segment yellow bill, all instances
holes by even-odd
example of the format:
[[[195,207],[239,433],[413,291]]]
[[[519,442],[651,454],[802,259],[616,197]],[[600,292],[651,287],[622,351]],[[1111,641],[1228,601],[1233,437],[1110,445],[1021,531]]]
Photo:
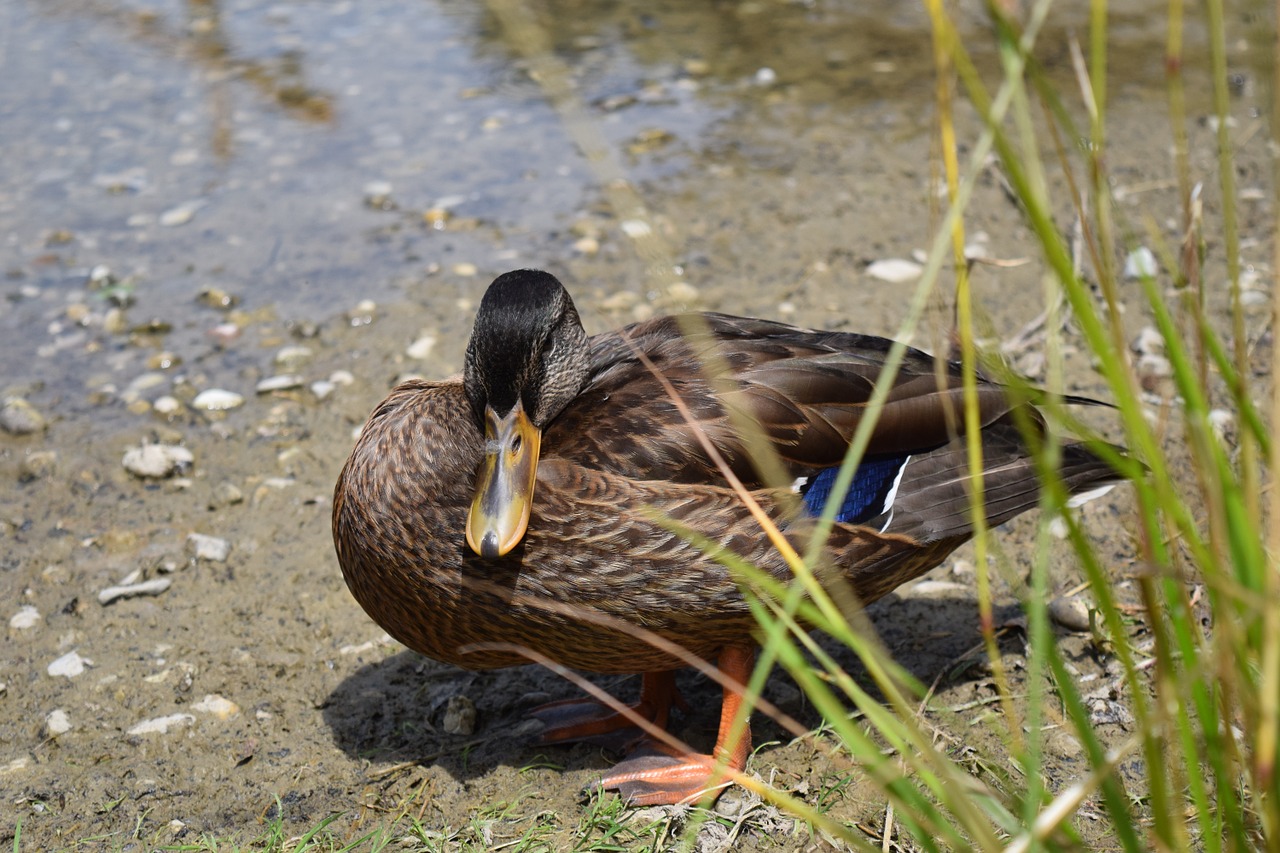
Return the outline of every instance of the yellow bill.
[[[485,412],[485,453],[477,471],[476,486],[466,525],[466,540],[477,555],[490,558],[505,555],[519,543],[527,531],[535,485],[541,434],[526,415],[518,399],[506,417],[500,417],[487,405]]]

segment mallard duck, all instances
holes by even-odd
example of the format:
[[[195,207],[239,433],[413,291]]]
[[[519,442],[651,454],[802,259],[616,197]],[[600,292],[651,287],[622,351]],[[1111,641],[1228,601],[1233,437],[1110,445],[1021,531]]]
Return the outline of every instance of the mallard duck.
[[[372,412],[337,482],[333,511],[333,538],[347,585],[364,610],[397,640],[425,656],[469,669],[527,664],[532,656],[593,673],[643,673],[639,712],[662,726],[676,700],[673,672],[685,662],[637,634],[649,632],[711,662],[742,685],[753,670],[755,622],[731,572],[661,520],[669,518],[784,580],[790,571],[698,436],[702,434],[782,530],[802,541],[808,519],[820,513],[892,342],[875,336],[801,329],[775,322],[705,312],[691,334],[676,316],[659,317],[588,338],[566,288],[546,271],[518,270],[496,278],[480,303],[460,379],[403,382]],[[827,544],[827,557],[865,604],[938,564],[972,534],[965,445],[953,435],[962,413],[961,369],[909,347]],[[978,379],[986,521],[995,526],[1038,504],[1038,484],[1031,456],[1015,423],[1016,406],[1000,385]],[[644,747],[601,779],[636,804],[685,803],[725,784],[711,756]],[[546,713],[545,742],[570,740],[616,729],[626,722],[589,702],[563,703]],[[1116,480],[1113,469],[1080,443],[1062,448],[1060,476],[1074,494]],[[788,485],[766,484],[746,443],[731,423],[730,410],[749,415],[766,435],[785,470]],[[743,697],[726,687],[715,755],[737,770],[745,766],[750,733],[730,739],[729,725]],[[703,373],[711,352],[735,382],[729,391]]]

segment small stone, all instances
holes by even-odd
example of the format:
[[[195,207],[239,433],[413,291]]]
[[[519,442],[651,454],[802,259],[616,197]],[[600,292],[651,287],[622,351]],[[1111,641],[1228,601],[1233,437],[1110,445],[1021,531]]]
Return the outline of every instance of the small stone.
[[[47,672],[49,676],[73,678],[82,674],[86,668],[92,665],[92,661],[88,660],[79,655],[78,651],[74,650],[63,655],[48,665]]]
[[[171,395],[163,395],[155,400],[152,405],[152,409],[157,413],[169,417],[175,415],[182,411],[182,406],[181,402]]]
[[[311,383],[309,387],[312,392],[318,400],[325,400],[330,396],[336,388],[336,384],[328,380],[318,380]]]
[[[172,728],[192,725],[195,720],[194,715],[186,713],[176,713],[162,717],[154,718],[140,722],[129,729],[126,733],[132,736],[137,736],[149,734],[165,734]]]
[[[462,695],[456,695],[448,699],[445,709],[442,724],[444,731],[450,734],[461,735],[469,735],[474,733],[476,721],[476,709],[472,700]]]
[[[890,283],[903,283],[917,279],[923,271],[923,267],[914,261],[903,259],[887,259],[875,261],[866,268],[867,274],[876,279]]]
[[[1132,344],[1133,351],[1142,355],[1165,353],[1165,342],[1163,337],[1154,326],[1144,326]]]
[[[219,695],[209,693],[201,701],[191,706],[197,712],[210,714],[221,720],[226,720],[240,713],[240,709],[237,704]]]
[[[394,202],[392,198],[393,187],[391,183],[386,181],[371,181],[364,186],[364,203],[369,207],[376,210],[389,210],[394,209]]]
[[[301,387],[305,384],[304,378],[296,374],[281,374],[264,379],[257,383],[255,391],[259,394],[264,394],[279,391],[289,390]]]
[[[147,367],[152,370],[167,370],[179,366],[182,362],[181,357],[169,351],[163,351],[152,355],[147,360]]]
[[[456,275],[462,277],[472,277],[478,274],[478,270],[476,265],[468,262],[460,262],[453,265],[452,272]]]
[[[1211,410],[1208,416],[1208,421],[1211,428],[1217,438],[1221,441],[1230,435],[1235,429],[1235,417],[1233,413],[1227,410],[1218,408]]]
[[[336,370],[330,374],[329,381],[339,386],[350,386],[354,384],[355,380],[354,375],[350,372],[346,370]]]
[[[197,533],[190,533],[187,539],[189,549],[197,559],[215,562],[225,562],[230,554],[231,544],[225,539]]]
[[[194,455],[186,448],[175,445],[148,444],[126,451],[122,463],[126,470],[140,478],[161,479],[172,476],[192,465],[194,461]]]
[[[1050,753],[1062,759],[1074,761],[1084,756],[1085,752],[1083,745],[1077,738],[1065,731],[1056,731],[1047,740],[1046,747]]]
[[[762,67],[754,74],[754,81],[756,85],[765,86],[770,86],[777,82],[777,75],[775,70],[769,67]]]
[[[1076,632],[1085,632],[1091,629],[1090,609],[1087,601],[1080,594],[1067,597],[1057,596],[1048,604],[1048,613],[1051,619],[1060,626]]]
[[[313,351],[310,347],[303,345],[290,345],[281,348],[276,354],[274,360],[276,365],[287,368],[293,368],[301,365],[312,359]]]
[[[201,304],[214,309],[226,311],[238,305],[240,300],[236,295],[215,287],[209,287],[201,291],[196,300]]]
[[[37,608],[31,605],[22,605],[17,612],[10,620],[9,625],[12,630],[27,630],[36,626],[41,623],[41,617]]]
[[[179,205],[164,212],[160,216],[158,222],[162,227],[175,227],[187,224],[193,219],[196,212],[206,204],[204,200],[192,200]]]
[[[652,228],[646,221],[637,219],[628,219],[620,222],[619,225],[624,234],[633,239],[638,239],[649,236],[652,232]]]
[[[681,281],[675,281],[666,288],[665,295],[670,302],[677,304],[694,304],[701,298],[698,289],[687,282]]]
[[[1127,255],[1123,271],[1123,277],[1129,280],[1153,277],[1159,272],[1159,265],[1153,253],[1147,247],[1140,247]]]
[[[223,411],[235,408],[244,403],[244,397],[236,392],[218,388],[206,390],[199,393],[191,403],[194,408],[205,411]]]
[[[57,452],[52,450],[39,450],[31,452],[24,456],[19,465],[19,480],[24,483],[44,478],[52,474],[56,467],[58,456]]]
[[[417,360],[423,360],[429,357],[435,346],[436,342],[436,337],[431,334],[423,334],[406,349],[406,355],[410,358]]]
[[[0,428],[14,435],[25,435],[34,433],[44,430],[47,425],[47,421],[35,407],[20,397],[6,397],[0,407]]]
[[[66,711],[62,709],[56,709],[47,715],[45,719],[44,730],[45,736],[49,738],[55,738],[72,730],[72,724]]]
[[[594,255],[599,252],[600,246],[598,239],[591,237],[582,237],[573,242],[573,249],[580,254],[587,255]]]
[[[171,586],[172,581],[167,578],[158,578],[147,581],[118,585],[105,588],[98,593],[98,599],[101,604],[106,605],[118,599],[148,595],[152,596],[161,594]]]
[[[208,505],[210,509],[216,509],[241,503],[244,499],[243,493],[235,484],[228,481],[223,481],[216,486],[212,497]]]

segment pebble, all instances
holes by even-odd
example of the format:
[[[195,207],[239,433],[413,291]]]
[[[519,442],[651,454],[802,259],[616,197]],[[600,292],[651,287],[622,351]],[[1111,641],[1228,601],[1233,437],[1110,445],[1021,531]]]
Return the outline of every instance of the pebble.
[[[147,595],[153,596],[161,594],[171,586],[171,580],[167,578],[157,578],[152,580],[135,583],[118,585],[105,588],[98,593],[98,599],[101,604],[106,605],[118,599]]]
[[[70,731],[73,727],[69,716],[65,710],[61,709],[56,709],[47,715],[44,726],[44,731],[47,738],[55,738]]]
[[[165,416],[172,416],[178,414],[183,408],[181,402],[171,395],[163,395],[155,400],[152,405],[153,410],[158,413]]]
[[[205,205],[206,201],[197,199],[183,203],[162,213],[158,220],[159,224],[164,227],[175,227],[187,224],[193,219],[196,212]]]
[[[48,665],[47,670],[48,675],[56,677],[60,676],[70,678],[81,675],[92,664],[91,660],[81,657],[76,649],[63,655]]]
[[[1220,441],[1223,440],[1233,432],[1235,427],[1235,417],[1233,413],[1225,409],[1212,409],[1208,415],[1208,421],[1211,428],[1215,435]]]
[[[186,713],[176,713],[167,716],[149,719],[136,724],[127,731],[128,735],[136,736],[148,734],[165,734],[172,728],[192,725],[195,720],[194,715]]]
[[[1048,612],[1051,619],[1060,626],[1076,632],[1084,632],[1090,630],[1090,609],[1087,601],[1080,594],[1067,597],[1057,596],[1048,604]]]
[[[390,182],[378,180],[367,183],[364,188],[364,202],[369,208],[380,210],[389,210],[394,208],[394,202],[392,198],[393,186]]]
[[[1159,265],[1153,253],[1147,247],[1140,247],[1129,254],[1126,258],[1123,270],[1123,278],[1130,280],[1153,277],[1159,272]]]
[[[1132,349],[1139,354],[1162,354],[1165,350],[1165,342],[1163,337],[1155,327],[1147,325],[1143,327],[1132,344]]]
[[[279,349],[274,358],[275,364],[287,368],[297,367],[311,359],[314,351],[309,347],[304,345],[289,345]]]
[[[456,275],[462,277],[472,277],[478,274],[478,270],[476,265],[468,262],[461,262],[453,265],[452,272]]]
[[[423,360],[429,357],[436,344],[436,337],[431,334],[423,334],[406,349],[406,355],[410,358],[417,360]]]
[[[190,533],[187,539],[189,548],[197,559],[218,562],[225,562],[229,556],[231,545],[227,540],[212,536],[196,533]]]
[[[282,374],[263,379],[256,384],[256,393],[262,394],[293,389],[304,385],[305,381],[302,376],[295,374]]]
[[[458,735],[470,735],[474,733],[476,722],[476,709],[472,700],[462,695],[456,695],[448,699],[443,716],[442,727],[446,733]]]
[[[651,226],[645,221],[637,219],[628,219],[620,222],[619,225],[624,234],[633,239],[638,239],[649,236],[652,232]]]
[[[240,300],[236,295],[215,287],[209,287],[199,293],[197,300],[202,305],[219,310],[228,310],[238,305]]]
[[[208,694],[199,702],[191,706],[194,711],[210,714],[221,720],[226,720],[240,713],[240,709],[237,704],[219,695],[213,694]]]
[[[244,499],[243,493],[235,484],[228,481],[223,481],[216,486],[212,497],[208,505],[211,510],[241,503]]]
[[[599,252],[600,246],[599,242],[595,237],[580,237],[574,242],[572,247],[577,253],[585,255],[594,255]]]
[[[126,470],[140,478],[162,479],[173,475],[193,464],[194,456],[190,450],[177,445],[147,444],[131,449],[125,453],[122,463]]]
[[[0,409],[0,427],[9,433],[16,435],[26,435],[44,430],[47,425],[47,421],[33,405],[19,397],[6,397]]]
[[[914,261],[903,259],[886,259],[873,262],[866,269],[867,274],[876,279],[891,283],[903,283],[917,279],[923,271],[923,267]]]
[[[19,481],[24,482],[29,482],[47,477],[55,470],[58,457],[57,452],[52,450],[37,450],[25,455],[19,464]]]
[[[1085,752],[1083,745],[1076,737],[1064,731],[1057,731],[1048,738],[1046,745],[1049,752],[1062,759],[1075,760],[1084,756]]]
[[[323,400],[329,397],[337,387],[336,384],[328,380],[318,380],[311,383],[309,387],[312,392],[318,400]]]
[[[194,408],[205,411],[223,411],[235,408],[244,403],[244,397],[236,392],[216,388],[205,390],[199,393],[191,403]]]
[[[17,612],[10,620],[9,625],[12,630],[26,630],[36,626],[41,622],[41,617],[37,608],[31,605],[22,605]]]

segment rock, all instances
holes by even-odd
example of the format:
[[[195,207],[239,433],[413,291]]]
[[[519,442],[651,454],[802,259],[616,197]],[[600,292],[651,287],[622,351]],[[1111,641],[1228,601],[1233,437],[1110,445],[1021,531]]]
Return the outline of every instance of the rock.
[[[47,668],[47,673],[51,676],[73,678],[82,674],[86,668],[92,665],[91,661],[80,656],[77,650],[73,650],[56,659]]]
[[[158,398],[153,402],[152,407],[156,413],[169,417],[177,414],[181,412],[183,408],[181,402],[174,397],[169,395],[165,395]]]
[[[164,227],[177,227],[188,223],[193,219],[196,212],[205,205],[205,201],[197,199],[183,203],[162,213],[158,220],[159,224]]]
[[[214,388],[205,390],[199,393],[192,402],[192,406],[197,409],[207,411],[223,411],[238,407],[244,403],[244,397],[238,393],[227,390]]]
[[[303,386],[305,382],[302,376],[294,374],[283,374],[264,379],[257,383],[256,390],[257,394],[264,394],[279,391],[289,390]]]
[[[0,428],[11,434],[18,435],[25,435],[43,431],[47,426],[47,421],[35,407],[20,397],[6,397],[0,407]]]
[[[1047,739],[1046,748],[1050,753],[1060,758],[1074,761],[1084,756],[1085,752],[1083,745],[1077,738],[1065,731],[1056,731]]]
[[[29,453],[21,461],[19,467],[19,481],[24,482],[29,482],[47,477],[55,470],[58,456],[56,451],[50,450],[42,450]]]
[[[218,562],[225,562],[228,558],[231,546],[227,540],[207,535],[196,533],[190,533],[187,540],[189,548],[197,559]]]
[[[189,449],[175,445],[148,444],[128,450],[123,458],[122,463],[126,470],[140,478],[161,479],[171,476],[191,466],[194,461],[194,456]]]
[[[274,357],[274,363],[282,367],[289,368],[296,367],[309,361],[313,355],[313,351],[310,347],[302,345],[290,345],[281,348]]]
[[[866,268],[867,274],[874,278],[891,283],[903,283],[917,279],[923,273],[923,267],[916,262],[904,259],[887,259],[875,261]]]
[[[159,595],[168,589],[172,582],[167,578],[158,578],[148,581],[118,585],[105,588],[98,593],[98,599],[102,605],[106,605],[118,599],[147,595]]]
[[[325,400],[330,396],[336,388],[336,384],[328,380],[315,380],[309,387],[312,392],[318,400]]]
[[[199,702],[191,706],[193,710],[212,715],[221,720],[226,720],[240,713],[240,709],[237,704],[219,695],[213,694],[208,694]]]
[[[212,497],[208,505],[211,510],[241,503],[244,499],[242,491],[234,484],[228,481],[223,481],[216,486]]]
[[[136,724],[127,731],[127,735],[136,736],[151,734],[165,734],[172,728],[192,725],[195,720],[194,715],[186,713],[176,713],[167,716],[149,719]]]
[[[410,358],[417,360],[422,360],[428,358],[435,347],[436,341],[436,336],[425,332],[406,349],[406,355]]]
[[[472,700],[462,695],[456,695],[449,698],[446,704],[442,724],[444,731],[450,734],[461,735],[470,735],[474,733],[476,721],[476,709]]]
[[[1053,599],[1048,606],[1048,614],[1055,623],[1072,631],[1083,632],[1090,630],[1091,626],[1090,615],[1090,609],[1087,601],[1080,594],[1066,597],[1059,596]]]
[[[1125,279],[1130,280],[1153,277],[1159,272],[1159,265],[1153,253],[1147,247],[1139,247],[1126,257],[1122,275]]]
[[[10,620],[9,625],[11,630],[28,630],[40,624],[41,620],[41,616],[37,608],[31,605],[24,605],[19,608],[17,613]]]
[[[55,738],[70,731],[73,727],[68,714],[64,709],[56,709],[47,715],[44,725],[44,733],[47,738]]]

